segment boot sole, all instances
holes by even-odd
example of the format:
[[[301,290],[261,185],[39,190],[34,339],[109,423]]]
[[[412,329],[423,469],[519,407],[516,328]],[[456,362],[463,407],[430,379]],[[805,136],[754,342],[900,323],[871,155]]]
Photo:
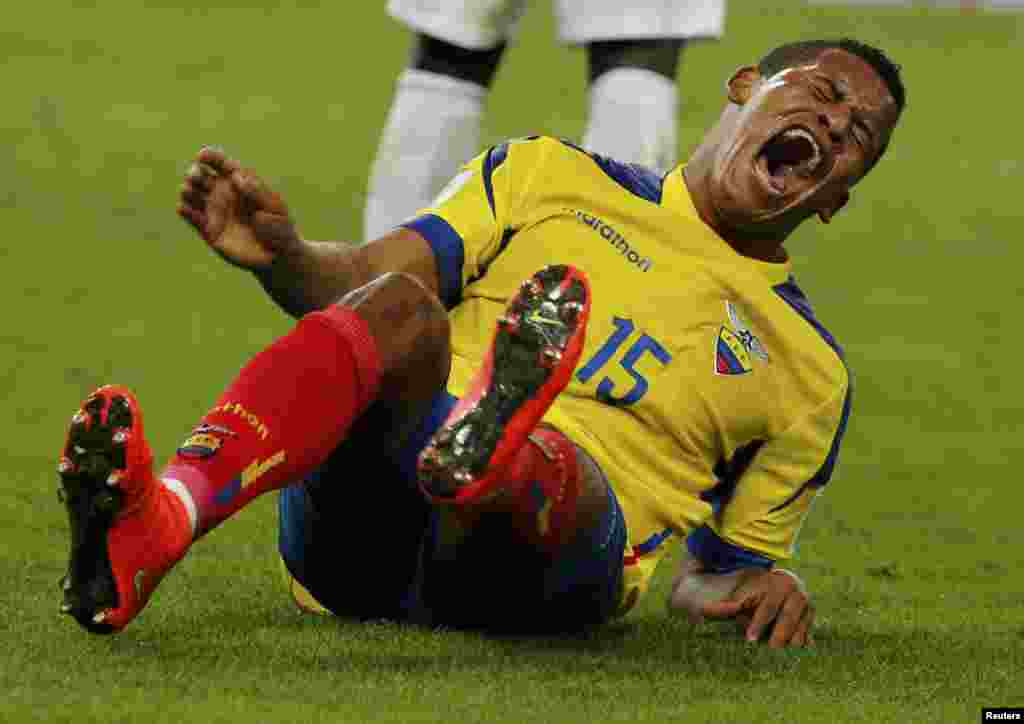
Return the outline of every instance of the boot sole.
[[[439,501],[469,502],[487,497],[499,483],[497,472],[525,440],[557,395],[568,384],[581,352],[589,307],[589,289],[580,272],[568,266],[549,266],[525,282],[500,319],[482,375],[487,376],[482,396],[467,407],[458,406],[419,455],[418,468],[421,489],[432,499]],[[480,378],[472,387],[479,389]]]
[[[58,496],[68,512],[71,535],[71,542],[67,574],[62,578],[63,600],[60,612],[70,615],[84,628],[93,633],[102,634],[114,633],[115,628],[104,622],[106,610],[118,608],[119,598],[108,552],[108,534],[123,506],[123,494],[117,484],[126,466],[126,443],[131,433],[133,414],[127,398],[117,394],[106,396],[98,391],[84,402],[81,409],[73,416],[58,469],[60,480]]]

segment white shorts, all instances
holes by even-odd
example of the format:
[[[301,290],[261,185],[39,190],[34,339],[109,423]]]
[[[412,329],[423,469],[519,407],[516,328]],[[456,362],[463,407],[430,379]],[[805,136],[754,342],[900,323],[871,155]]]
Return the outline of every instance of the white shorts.
[[[556,0],[560,41],[567,44],[580,44],[592,41],[640,38],[717,38],[722,36],[727,0],[636,0],[626,3],[621,0]],[[490,49],[507,40],[514,32],[516,24],[525,11],[529,0],[388,0],[388,14],[414,31],[469,49]]]

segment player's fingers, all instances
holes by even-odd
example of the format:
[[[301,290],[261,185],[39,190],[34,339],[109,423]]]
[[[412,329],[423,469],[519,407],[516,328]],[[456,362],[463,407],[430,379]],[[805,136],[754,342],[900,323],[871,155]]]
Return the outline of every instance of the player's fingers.
[[[792,591],[785,599],[780,612],[774,624],[769,642],[769,646],[773,648],[781,648],[792,642],[796,645],[795,634],[807,610],[808,602],[805,596],[799,591]]]
[[[811,635],[811,630],[815,616],[814,606],[809,604],[807,607],[801,620],[797,626],[792,639],[792,645],[802,647],[809,646],[813,646],[813,638]]]
[[[746,631],[747,640],[753,642],[760,640],[766,628],[776,619],[783,604],[786,592],[777,590],[771,590],[764,596],[755,610],[751,622]]]
[[[179,198],[185,204],[200,211],[205,210],[208,195],[205,190],[197,189],[187,182],[184,182],[179,189]]]
[[[212,146],[204,146],[196,156],[196,162],[207,165],[214,174],[227,176],[241,169],[241,164],[237,161],[229,157],[223,150],[218,147]]]
[[[259,176],[248,170],[242,170],[232,175],[231,180],[239,195],[242,204],[243,214],[252,215],[259,211],[267,212],[275,216],[288,218],[288,209],[281,195],[275,191]]]
[[[706,603],[701,607],[700,614],[704,617],[710,619],[732,619],[749,605],[752,605],[745,599],[730,599],[719,601]]]
[[[179,204],[176,209],[178,215],[198,231],[201,231],[201,213],[183,204]]]
[[[281,252],[293,247],[297,240],[297,234],[291,219],[285,214],[261,211],[256,211],[251,218],[253,227],[259,229],[259,235],[261,240],[268,249],[274,252]]]
[[[200,193],[205,194],[209,192],[207,185],[203,180],[196,180],[189,176],[186,177],[179,188],[179,193]]]
[[[177,208],[178,215],[191,225],[204,239],[206,238],[205,229],[205,217],[200,211],[183,204],[179,204]]]
[[[261,178],[247,169],[241,169],[231,174],[230,179],[232,185],[238,195],[240,203],[240,209],[244,215],[248,216],[259,210],[270,207],[269,201],[270,197],[269,190]]]
[[[189,167],[185,177],[186,182],[197,188],[208,190],[211,188],[213,182],[217,175],[209,165],[197,162],[192,162]]]

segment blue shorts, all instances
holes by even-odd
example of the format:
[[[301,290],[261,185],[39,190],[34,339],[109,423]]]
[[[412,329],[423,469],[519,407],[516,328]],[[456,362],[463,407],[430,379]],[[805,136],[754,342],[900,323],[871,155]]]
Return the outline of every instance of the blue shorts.
[[[579,630],[609,620],[620,607],[626,528],[619,504],[609,485],[609,511],[601,525],[559,551],[553,559],[517,542],[499,516],[474,531],[454,548],[440,548],[439,535],[440,517],[419,492],[416,483],[416,456],[453,408],[457,399],[444,391],[436,397],[429,411],[400,445],[393,443],[395,425],[386,412],[371,407],[324,465],[305,480],[282,490],[279,499],[279,552],[289,572],[327,609],[339,616],[414,622],[428,625],[524,633]]]

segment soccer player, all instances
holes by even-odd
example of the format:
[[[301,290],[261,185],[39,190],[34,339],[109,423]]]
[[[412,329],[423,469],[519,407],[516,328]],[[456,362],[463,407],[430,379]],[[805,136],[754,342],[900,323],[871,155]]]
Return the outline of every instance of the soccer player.
[[[500,144],[471,161],[434,204],[401,228],[365,246],[307,241],[299,233],[281,197],[219,150],[203,148],[182,186],[179,212],[223,259],[251,271],[278,304],[299,320],[293,330],[248,362],[158,476],[154,473],[138,401],[130,391],[116,386],[97,389],[73,417],[59,465],[73,539],[62,608],[92,632],[119,631],[141,612],[157,583],[198,539],[264,492],[281,488],[279,549],[297,592],[333,614],[461,627],[566,631],[607,621],[634,606],[671,541],[685,538],[687,550],[668,605],[691,620],[735,618],[745,624],[747,638],[785,647],[808,644],[815,612],[801,580],[775,563],[788,558],[812,502],[832,474],[850,410],[850,381],[838,344],[818,321],[793,278],[783,242],[813,216],[830,222],[886,150],[906,98],[897,68],[882,52],[853,40],[800,42],[782,46],[731,76],[725,110],[687,163],[663,177],[544,136]]]
[[[424,207],[467,160],[478,152],[481,122],[489,89],[509,39],[526,7],[525,0],[390,0],[387,11],[416,34],[410,64],[399,76],[372,169],[364,215],[364,239],[371,240],[383,235]],[[726,0],[647,0],[619,4],[604,0],[559,0],[556,4],[561,42],[584,46],[588,65],[589,118],[582,142],[583,148],[624,161],[650,166],[662,174],[676,164],[678,97],[676,79],[681,51],[689,40],[722,36],[726,7]]]

